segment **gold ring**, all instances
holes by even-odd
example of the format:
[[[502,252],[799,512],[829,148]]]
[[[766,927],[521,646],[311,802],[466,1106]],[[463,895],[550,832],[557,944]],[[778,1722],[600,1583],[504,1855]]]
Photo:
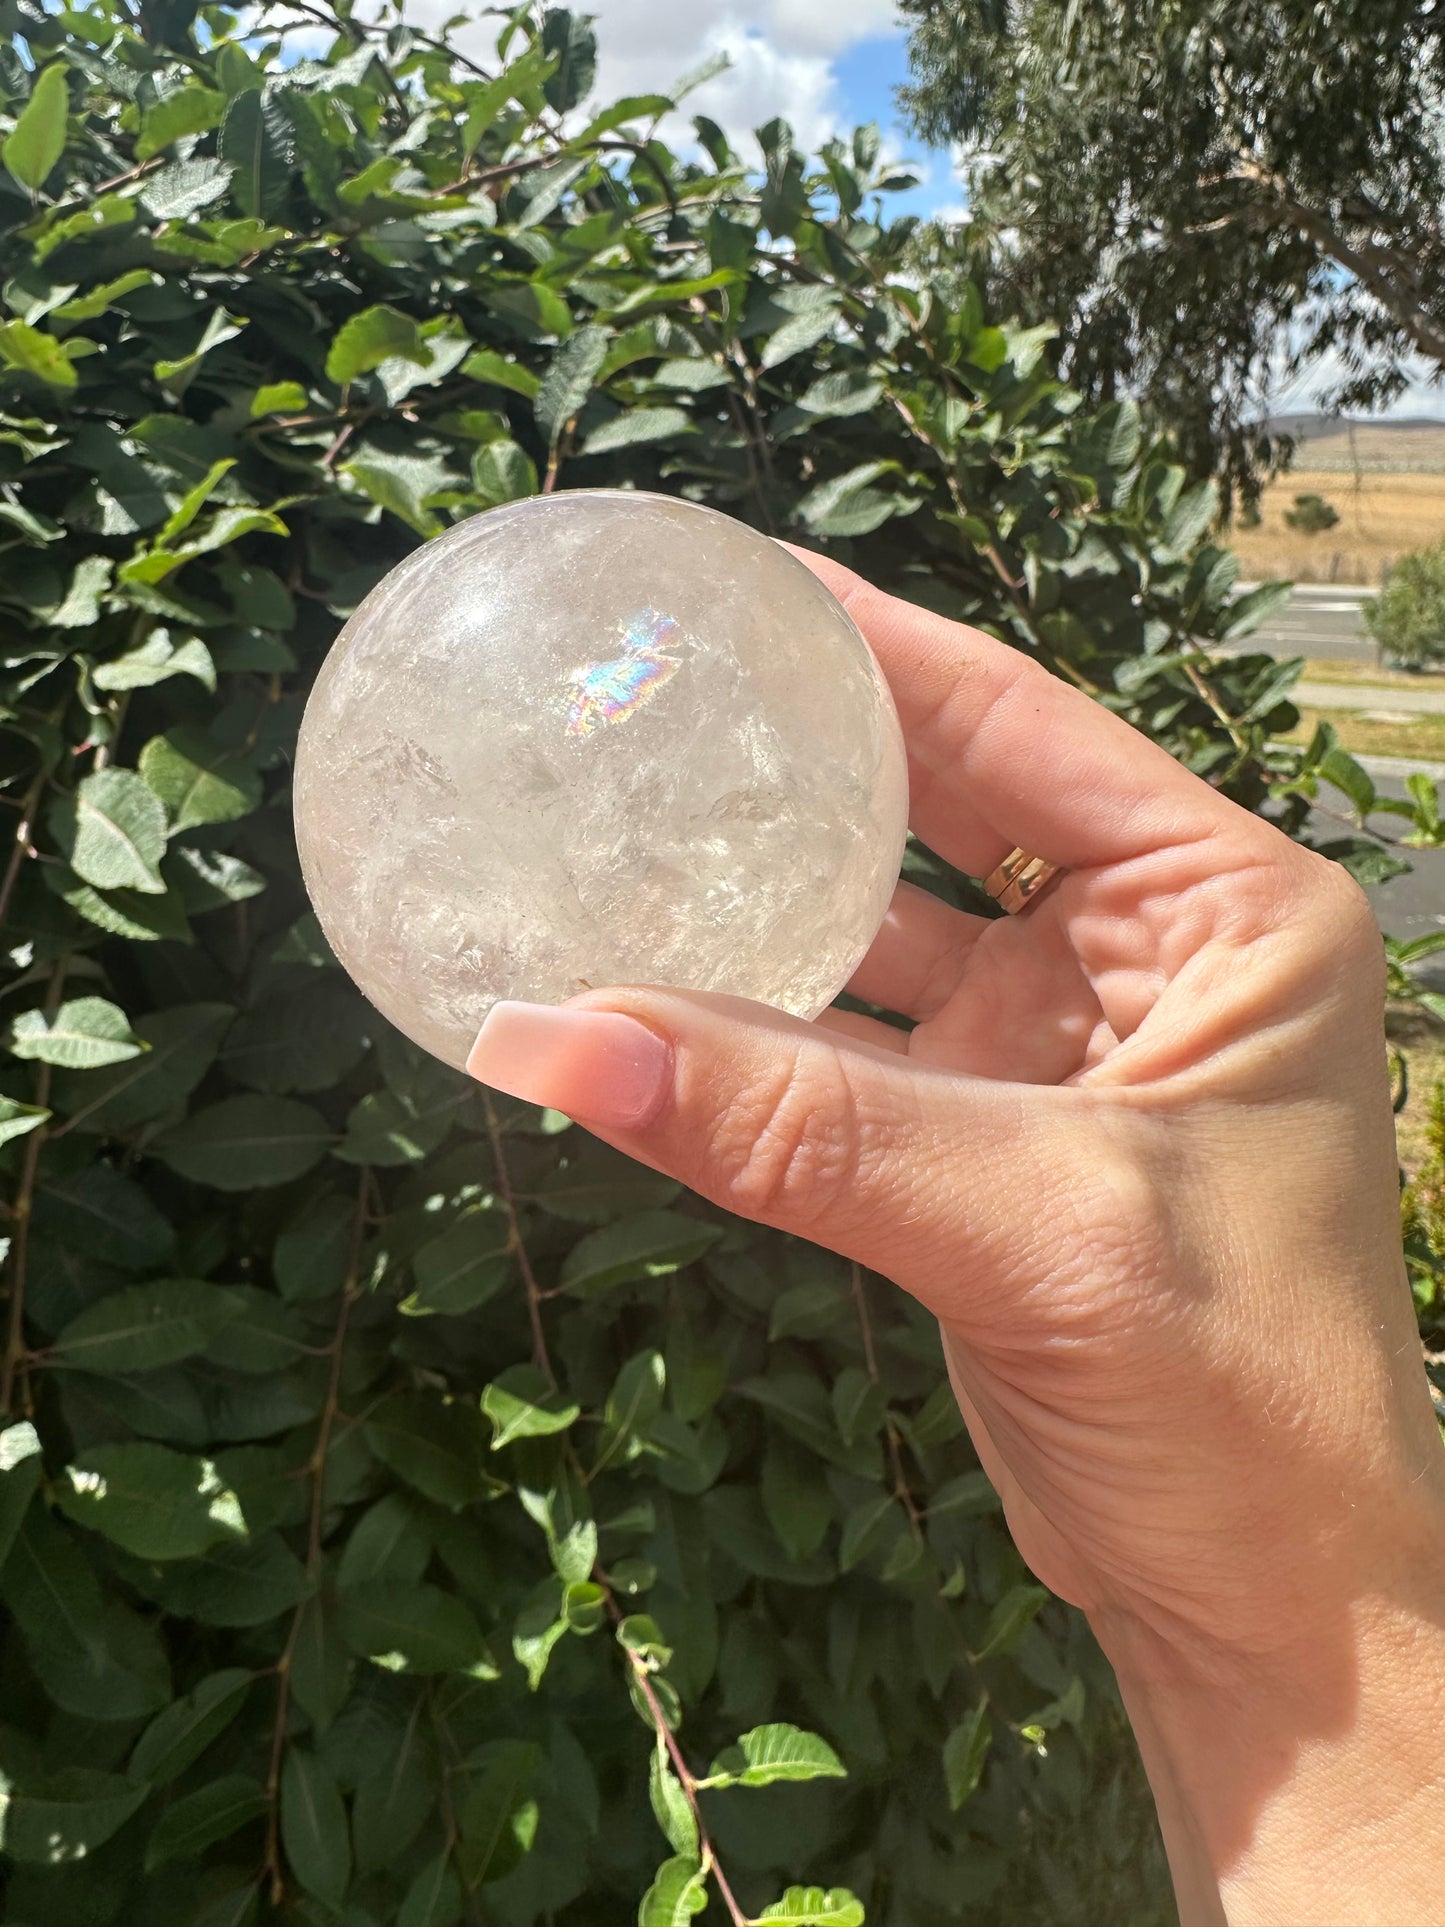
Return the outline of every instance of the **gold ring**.
[[[1059,867],[1016,847],[987,878],[982,887],[1009,915],[1018,915],[1060,871]]]

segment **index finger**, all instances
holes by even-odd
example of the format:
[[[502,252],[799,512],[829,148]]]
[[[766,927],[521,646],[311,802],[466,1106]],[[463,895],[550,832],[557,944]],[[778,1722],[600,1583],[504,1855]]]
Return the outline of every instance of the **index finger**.
[[[1242,812],[1122,719],[1016,650],[976,630],[884,593],[832,559],[786,545],[840,600],[873,649],[892,691],[909,748],[912,828],[926,845],[971,876],[985,875],[1015,846],[1071,870],[1117,863],[1154,850],[1204,839]]]

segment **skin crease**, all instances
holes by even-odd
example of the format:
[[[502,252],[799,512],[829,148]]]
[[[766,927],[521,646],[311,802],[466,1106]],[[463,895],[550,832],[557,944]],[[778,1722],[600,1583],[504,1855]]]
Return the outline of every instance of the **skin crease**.
[[[1445,1467],[1401,1258],[1393,1123],[1385,1072],[1382,946],[1365,898],[1344,873],[1217,795],[1126,724],[998,642],[883,595],[834,563],[797,553],[848,606],[889,677],[909,744],[913,830],[966,873],[983,876],[1017,844],[1068,870],[1017,919],[975,920],[904,884],[851,989],[918,1022],[910,1034],[835,1011],[813,1026],[736,999],[647,988],[590,991],[566,1010],[628,1014],[651,1034],[625,1078],[616,1078],[616,1029],[592,1045],[584,1023],[537,1055],[525,1006],[501,1006],[485,1026],[471,1065],[481,1078],[553,1106],[728,1209],[833,1247],[892,1279],[939,1316],[952,1383],[1021,1553],[1041,1581],[1083,1609],[1116,1669],[1156,1797],[1184,1926],[1445,1923],[1445,1784],[1435,1742],[1445,1704]]]

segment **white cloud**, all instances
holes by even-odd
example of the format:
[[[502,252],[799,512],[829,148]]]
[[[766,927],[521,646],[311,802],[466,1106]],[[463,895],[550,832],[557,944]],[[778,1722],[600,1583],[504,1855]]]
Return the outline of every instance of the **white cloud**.
[[[728,56],[730,68],[690,94],[683,114],[663,127],[664,139],[688,139],[692,114],[712,116],[744,151],[751,152],[750,132],[778,115],[790,121],[801,144],[814,149],[849,119],[839,95],[832,60],[858,42],[899,28],[895,0],[723,0],[578,0],[579,8],[595,15],[600,46],[596,98],[605,101],[636,93],[667,92],[676,81],[717,53]],[[484,63],[492,58],[496,23],[485,19],[451,31],[452,43]],[[452,0],[409,0],[405,17],[433,32],[458,11]]]

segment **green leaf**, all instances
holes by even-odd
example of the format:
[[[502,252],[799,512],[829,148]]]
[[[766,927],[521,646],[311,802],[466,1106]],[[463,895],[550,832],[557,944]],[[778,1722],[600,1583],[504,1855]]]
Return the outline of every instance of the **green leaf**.
[[[61,603],[48,613],[47,620],[53,628],[88,628],[98,621],[101,613],[101,601],[110,584],[112,566],[108,557],[90,555],[78,562]]]
[[[96,687],[109,692],[153,686],[173,676],[184,674],[192,676],[213,692],[216,686],[216,670],[210,651],[199,637],[190,637],[178,644],[173,644],[168,630],[156,629],[137,647],[120,656],[98,664],[92,678]]]
[[[909,505],[900,498],[875,489],[870,484],[894,465],[873,460],[859,465],[842,475],[814,486],[797,505],[797,516],[817,534],[827,536],[860,536],[872,532]]]
[[[59,1175],[44,1175],[36,1199],[33,1220],[34,1228],[63,1246],[129,1271],[154,1271],[167,1265],[172,1255],[175,1238],[170,1226],[140,1187],[104,1163],[92,1163]]]
[[[1329,750],[1318,765],[1320,775],[1346,796],[1362,817],[1373,809],[1377,796],[1376,786],[1369,774],[1357,760],[1337,745]]]
[[[564,1287],[581,1295],[595,1295],[620,1284],[669,1275],[701,1256],[722,1235],[721,1227],[671,1211],[653,1211],[622,1219],[584,1237],[571,1249],[563,1263],[560,1281]]]
[[[340,1907],[351,1877],[351,1849],[345,1808],[335,1780],[328,1767],[315,1755],[294,1746],[288,1751],[282,1771],[280,1795],[281,1839],[289,1867],[303,1888],[331,1907]]]
[[[434,1586],[370,1580],[345,1588],[338,1599],[338,1623],[345,1643],[360,1657],[377,1659],[389,1664],[399,1661],[415,1673],[468,1673],[479,1669],[482,1677],[494,1672],[480,1627],[466,1604]]]
[[[306,1197],[282,1225],[273,1250],[272,1271],[278,1289],[287,1300],[307,1300],[329,1296],[341,1289],[347,1277],[358,1207],[356,1201],[329,1192],[321,1197]]]
[[[868,413],[875,407],[883,391],[882,382],[860,370],[832,372],[813,381],[799,399],[798,407],[814,417],[839,418]]]
[[[211,1460],[194,1458],[158,1444],[135,1442],[91,1445],[75,1455],[55,1489],[57,1506],[79,1524],[95,1529],[139,1558],[163,1560],[195,1556],[217,1542],[246,1536],[246,1525],[235,1493],[227,1489]]]
[[[123,1011],[101,997],[86,997],[62,1003],[52,1015],[36,1008],[18,1015],[11,1027],[10,1048],[15,1056],[72,1069],[84,1070],[119,1063],[143,1054],[145,1043],[133,1033]]]
[[[189,1766],[237,1717],[254,1680],[251,1671],[243,1668],[227,1668],[210,1675],[187,1694],[160,1713],[136,1742],[127,1769],[129,1778],[153,1787],[168,1784]]]
[[[477,350],[462,363],[461,372],[476,381],[506,388],[529,399],[536,397],[541,385],[540,378],[527,369],[493,350]]]
[[[849,1890],[790,1886],[779,1900],[767,1907],[756,1919],[760,1922],[791,1922],[796,1927],[864,1927],[865,1909]]]
[[[77,875],[100,890],[131,888],[143,894],[162,894],[166,887],[158,871],[166,840],[166,819],[162,805],[137,772],[109,767],[81,779],[73,799],[63,799],[71,808],[60,812],[56,825],[62,848]]]
[[[231,1005],[212,1003],[180,1004],[145,1015],[135,1022],[135,1034],[145,1048],[125,1062],[101,1071],[60,1077],[53,1086],[53,1095],[73,1127],[81,1123],[116,1134],[162,1116],[191,1093],[214,1061],[221,1038],[235,1015]]]
[[[276,1096],[246,1095],[229,1098],[198,1111],[184,1122],[160,1134],[148,1148],[172,1169],[195,1182],[226,1191],[242,1191],[290,1182],[312,1168],[335,1141],[334,1134],[319,1111],[294,1099]]]
[[[197,83],[188,83],[163,98],[146,110],[134,154],[139,162],[147,160],[183,137],[206,132],[219,125],[226,110],[226,96],[222,93]]]
[[[520,1862],[530,1848],[535,1828],[537,1808],[527,1795],[538,1765],[538,1749],[529,1742],[505,1740],[488,1745],[478,1774],[473,1778],[460,1818],[460,1840],[455,1851],[456,1863],[468,1889],[500,1878]]]
[[[1165,523],[1160,542],[1161,552],[1167,557],[1183,557],[1189,554],[1207,533],[1217,518],[1219,510],[1219,493],[1217,485],[1210,479],[1186,492]]]
[[[230,184],[232,197],[245,215],[267,220],[279,214],[285,205],[295,153],[295,140],[290,120],[269,89],[250,89],[235,96],[226,107],[217,143],[218,158],[233,169]]]
[[[407,1890],[397,1917],[396,1927],[454,1927],[461,1916],[463,1899],[461,1883],[449,1863],[447,1854],[443,1853],[429,1862],[416,1877]]]
[[[237,1017],[226,1038],[220,1058],[229,1077],[256,1090],[279,1093],[329,1090],[359,1061],[365,1047],[363,1007],[339,988],[335,978],[317,973],[301,986],[274,984]]]
[[[35,196],[61,157],[65,143],[69,98],[66,65],[56,60],[43,69],[34,82],[29,99],[0,149],[0,156],[12,177]]]
[[[455,1510],[482,1498],[490,1483],[482,1462],[485,1448],[479,1412],[457,1400],[448,1401],[422,1393],[399,1393],[375,1406],[362,1429],[372,1453],[407,1483],[448,1509]]]
[[[429,457],[373,453],[366,458],[348,462],[341,470],[373,503],[396,516],[419,534],[429,537],[438,533],[443,526],[428,505],[428,498],[447,485],[447,478],[437,476],[435,462]]]
[[[228,1775],[201,1788],[167,1808],[152,1831],[146,1848],[145,1865],[147,1873],[177,1859],[196,1860],[207,1848],[267,1812],[268,1803],[265,1788],[250,1775]]]
[[[559,1578],[550,1577],[538,1585],[524,1602],[515,1622],[512,1641],[513,1653],[526,1675],[529,1689],[535,1693],[543,1679],[554,1648],[570,1629],[564,1607],[565,1587]]]
[[[202,157],[171,163],[148,177],[140,191],[140,204],[155,221],[180,221],[214,203],[228,192],[232,170],[229,164],[217,159]]]
[[[262,384],[256,389],[251,398],[248,410],[251,420],[255,421],[273,414],[295,414],[304,412],[310,403],[306,388],[296,380]]]
[[[649,1795],[654,1815],[674,1854],[695,1861],[700,1851],[697,1821],[681,1782],[671,1767],[663,1739],[660,1734],[653,1754],[649,1778]]]
[[[983,1640],[973,1659],[979,1660],[1010,1650],[1050,1597],[1047,1588],[1025,1583],[1010,1588],[996,1603],[990,1615]]]
[[[237,1312],[226,1293],[203,1281],[179,1279],[132,1285],[111,1293],[69,1322],[55,1341],[52,1354],[57,1364],[107,1376],[136,1371],[150,1371],[203,1352]]]
[[[337,1156],[348,1163],[391,1166],[420,1162],[440,1145],[454,1124],[458,1098],[450,1097],[423,1111],[407,1097],[393,1090],[368,1093],[348,1114],[346,1135],[337,1149]]]
[[[7,1097],[0,1097],[0,1146],[37,1128],[51,1116],[51,1112],[44,1107],[22,1103]]]
[[[585,456],[595,456],[624,448],[666,440],[695,432],[695,423],[685,409],[669,406],[634,408],[621,413],[591,432],[579,452]]]
[[[1255,632],[1268,618],[1290,600],[1294,586],[1291,582],[1267,582],[1230,602],[1218,630],[1219,640],[1238,641]]]
[[[472,478],[478,493],[487,506],[499,506],[507,502],[527,498],[537,493],[538,484],[537,471],[531,459],[517,443],[507,438],[489,442],[477,451],[472,460]]]
[[[538,423],[552,444],[556,443],[567,425],[581,410],[590,395],[597,376],[606,357],[611,331],[599,325],[586,324],[575,331],[556,351],[536,396],[534,407]]]
[[[111,1838],[139,1807],[148,1792],[119,1775],[73,1765],[47,1775],[17,1779],[0,1772],[0,1849],[19,1862],[54,1866],[87,1857]]]
[[[108,312],[115,302],[138,288],[159,285],[158,279],[149,269],[135,268],[89,290],[84,294],[62,303],[51,312],[57,322],[75,324],[96,318]],[[81,568],[94,567],[97,562],[104,562],[104,558],[87,557],[81,564]]]
[[[303,1602],[297,1613],[290,1674],[292,1693],[298,1706],[309,1718],[317,1735],[326,1732],[346,1703],[352,1688],[352,1661],[339,1636],[334,1607],[329,1597],[315,1594]]]
[[[884,1491],[865,1498],[849,1511],[843,1522],[839,1548],[839,1568],[842,1573],[850,1571],[879,1546],[886,1536],[896,1536],[897,1530],[907,1524],[892,1492]]]
[[[161,358],[154,365],[155,379],[177,396],[182,396],[193,379],[202,361],[217,347],[238,337],[246,324],[246,317],[232,317],[223,307],[211,310],[199,340],[189,352],[181,356]]]
[[[493,1426],[492,1451],[496,1451],[518,1439],[556,1434],[569,1428],[580,1415],[581,1406],[554,1389],[536,1366],[524,1363],[509,1368],[483,1390],[481,1409]]]
[[[759,358],[762,370],[771,370],[796,355],[814,347],[834,330],[840,313],[840,303],[831,289],[820,288],[803,291],[809,298],[768,339]]]
[[[224,750],[201,729],[178,728],[151,739],[140,753],[139,766],[141,777],[164,806],[172,834],[201,825],[233,821],[254,811],[261,799],[261,779],[244,757]]]
[[[427,1712],[436,1702],[425,1692],[412,1699],[402,1728],[391,1722],[386,1752],[371,1754],[360,1770],[353,1808],[353,1834],[359,1874],[392,1868],[437,1808],[439,1793],[435,1746],[436,1730]],[[398,1718],[403,1710],[399,1694],[394,1701]]]
[[[336,1580],[341,1590],[354,1589],[372,1580],[411,1586],[420,1580],[433,1551],[432,1536],[413,1501],[403,1493],[393,1491],[379,1500],[358,1520],[343,1548]]]
[[[34,1427],[27,1421],[20,1421],[5,1428],[0,1434],[0,1570],[4,1566],[39,1484],[43,1468],[40,1442]]]
[[[415,1289],[402,1308],[410,1314],[442,1313],[455,1316],[474,1310],[498,1294],[512,1274],[510,1227],[506,1214],[486,1206],[465,1211],[447,1230],[420,1247],[411,1262]]]
[[[663,1863],[643,1898],[638,1913],[638,1927],[680,1927],[707,1907],[707,1878],[698,1861],[691,1856],[679,1855]]]
[[[726,1750],[711,1766],[706,1784],[757,1787],[780,1781],[803,1781],[823,1777],[846,1777],[846,1770],[832,1748],[817,1736],[785,1722],[759,1726],[743,1734],[735,1746]]]
[[[42,1688],[58,1705],[88,1721],[131,1721],[148,1718],[171,1699],[166,1655],[155,1632],[111,1592],[103,1596],[94,1571],[74,1538],[39,1507],[29,1508],[0,1575],[0,1592],[24,1635],[28,1658]]]
[[[385,360],[399,356],[425,365],[428,355],[415,320],[386,304],[376,304],[350,317],[339,330],[326,356],[325,371],[328,379],[343,387],[376,368]]]
[[[956,1812],[969,1799],[979,1784],[991,1742],[992,1734],[986,1701],[980,1700],[961,1723],[952,1729],[944,1744],[942,1760],[950,1808]]]
[[[585,1139],[580,1146],[568,1149],[564,1157],[526,1195],[555,1218],[585,1224],[599,1224],[670,1204],[682,1188],[676,1180],[649,1170],[595,1139]]]
[[[62,867],[46,873],[46,884],[83,919],[108,933],[144,943],[168,940],[190,945],[193,938],[179,892],[143,895],[131,890],[98,891]],[[176,852],[182,862],[188,853]]]
[[[127,1565],[126,1569],[133,1585],[142,1587],[170,1614],[217,1627],[248,1627],[266,1625],[296,1607],[312,1590],[306,1569],[273,1531],[256,1540],[223,1542],[194,1559],[158,1566]]]

